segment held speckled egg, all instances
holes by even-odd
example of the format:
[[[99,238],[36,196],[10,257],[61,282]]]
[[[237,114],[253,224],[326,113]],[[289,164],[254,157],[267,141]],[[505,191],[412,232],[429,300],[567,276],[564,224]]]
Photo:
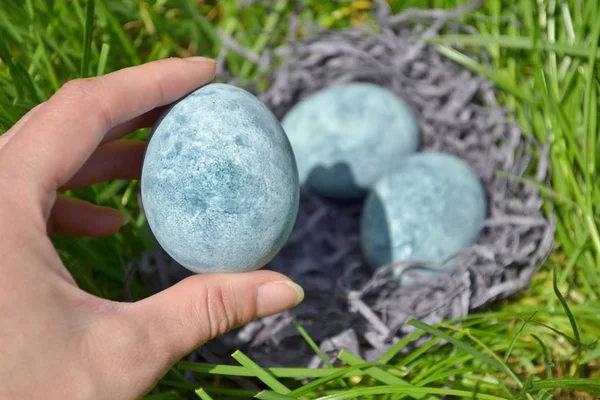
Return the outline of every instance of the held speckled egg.
[[[417,118],[408,104],[389,90],[378,85],[367,83],[355,82],[323,89],[302,100],[285,115],[282,122],[296,156],[301,184],[317,194],[334,200],[349,201],[362,199],[375,182],[397,166],[403,156],[416,151],[419,146],[419,126]]]
[[[415,268],[432,277],[440,272],[446,272],[457,266],[454,262],[444,263],[445,260],[471,245],[476,241],[487,212],[487,203],[486,194],[481,181],[465,162],[449,154],[433,152],[425,152],[412,155],[404,159],[401,165],[392,173],[380,180],[368,196],[362,212],[360,237],[363,254],[368,264],[375,269],[400,261],[420,261],[423,268]],[[404,268],[398,267],[391,271],[402,286],[410,286],[416,284],[415,280],[401,274]]]
[[[141,197],[148,223],[158,242],[172,258],[194,273],[220,272],[244,272],[260,268],[272,259],[287,241],[297,215],[299,199],[299,183],[295,158],[289,142],[278,120],[265,105],[249,92],[231,85],[214,83],[207,85],[193,92],[173,105],[154,126],[144,159],[141,182]]]

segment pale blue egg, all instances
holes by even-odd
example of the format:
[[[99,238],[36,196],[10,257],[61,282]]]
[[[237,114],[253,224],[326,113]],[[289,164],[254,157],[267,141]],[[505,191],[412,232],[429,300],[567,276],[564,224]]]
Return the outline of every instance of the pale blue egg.
[[[295,222],[299,200],[299,184],[296,163],[290,144],[278,120],[265,105],[249,92],[231,85],[214,83],[200,88],[173,105],[154,126],[144,159],[141,182],[141,197],[148,223],[157,240],[169,255],[186,268],[196,273],[215,272],[243,272],[260,268],[273,258],[286,242]]]
[[[388,89],[375,84],[355,82],[323,89],[302,100],[288,112],[281,122],[292,145],[298,165],[300,180],[311,191],[334,200],[350,201],[363,198],[375,182],[397,166],[404,156],[417,150],[419,146],[419,124],[414,112],[408,104]]]
[[[487,202],[485,190],[480,179],[465,162],[449,154],[433,152],[422,152],[407,157],[396,170],[379,181],[368,196],[363,209],[361,220],[361,244],[364,256],[369,265],[375,269],[400,261],[419,261],[422,268],[416,268],[430,276],[456,268],[456,262],[443,263],[446,259],[455,255],[475,242],[487,213]],[[393,270],[394,275],[402,285],[409,286],[415,284],[414,280],[402,275],[403,267],[398,267]]]

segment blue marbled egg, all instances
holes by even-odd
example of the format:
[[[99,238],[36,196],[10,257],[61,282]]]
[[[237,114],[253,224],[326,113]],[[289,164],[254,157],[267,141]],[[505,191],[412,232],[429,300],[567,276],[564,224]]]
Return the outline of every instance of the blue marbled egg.
[[[395,171],[378,182],[368,196],[363,209],[361,220],[361,244],[364,256],[369,265],[375,269],[399,261],[419,261],[424,269],[416,268],[431,276],[456,267],[454,262],[444,263],[446,259],[455,255],[475,242],[487,212],[487,203],[486,194],[481,181],[465,162],[449,154],[433,152],[422,152],[407,157]],[[415,284],[414,280],[402,275],[403,267],[398,267],[392,272],[400,283],[407,286]]]
[[[265,105],[249,92],[231,85],[214,83],[200,88],[173,105],[154,126],[144,159],[141,182],[141,197],[148,223],[157,240],[169,255],[186,268],[196,273],[215,272],[243,272],[260,268],[273,258],[288,239],[297,215],[299,199],[299,183],[295,158],[288,140],[278,120]]]
[[[418,121],[409,105],[389,90],[378,85],[367,83],[355,82],[323,89],[302,100],[288,112],[281,122],[292,145],[298,165],[300,182],[310,190],[325,197],[336,200],[349,201],[362,199],[375,182],[388,172],[394,170],[404,155],[414,152],[419,146],[419,126]]]

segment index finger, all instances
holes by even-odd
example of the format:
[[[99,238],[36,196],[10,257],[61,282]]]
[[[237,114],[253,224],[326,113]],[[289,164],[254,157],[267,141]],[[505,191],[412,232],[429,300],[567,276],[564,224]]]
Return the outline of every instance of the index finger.
[[[20,164],[21,173],[25,173],[27,178],[33,179],[40,189],[47,194],[55,191],[73,176],[102,141],[115,139],[118,137],[104,137],[111,128],[156,108],[173,102],[207,83],[214,77],[215,69],[214,61],[200,57],[184,59],[174,58],[152,62],[139,66],[127,68],[100,77],[74,80],[67,83],[36,113],[35,117],[28,121],[6,146],[12,146],[7,153],[11,153],[14,162]]]

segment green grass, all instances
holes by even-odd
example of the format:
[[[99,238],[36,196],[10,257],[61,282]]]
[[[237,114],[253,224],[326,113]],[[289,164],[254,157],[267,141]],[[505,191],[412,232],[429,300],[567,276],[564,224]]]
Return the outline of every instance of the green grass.
[[[398,343],[375,364],[343,351],[334,368],[262,368],[238,351],[234,356],[237,366],[179,362],[146,398],[150,399],[219,398],[305,399],[381,398],[390,399],[453,396],[457,398],[506,399],[593,398],[600,395],[600,267],[600,188],[598,181],[600,158],[598,119],[600,0],[557,0],[533,1],[487,0],[484,7],[462,18],[478,30],[480,36],[450,35],[429,39],[442,54],[494,81],[499,89],[499,100],[514,111],[514,117],[527,134],[550,146],[551,188],[543,188],[544,210],[557,218],[556,245],[552,255],[534,279],[531,290],[514,299],[498,302],[490,310],[432,327],[416,321],[410,322],[418,331]],[[137,0],[3,0],[0,4],[0,133],[6,130],[35,105],[47,99],[66,81],[77,77],[97,75],[169,56],[202,55],[216,57],[221,46],[218,29],[234,37],[243,46],[255,54],[285,41],[287,17],[294,11],[295,1],[272,1],[269,6],[239,7],[240,1],[163,0],[152,2]],[[114,181],[79,190],[70,194],[122,210],[134,218],[119,234],[103,239],[54,237],[59,253],[81,287],[95,295],[122,300],[125,268],[130,260],[152,247],[135,197],[137,182]],[[308,0],[300,18],[338,29],[367,20],[370,1],[339,2]],[[237,77],[248,78],[256,75],[256,65],[241,55],[231,52],[226,57],[227,66]],[[395,11],[410,7],[454,7],[463,0],[389,0]],[[243,376],[256,381],[265,391],[259,393],[241,389],[227,376]],[[426,344],[406,356],[398,356],[399,351],[426,332],[432,336]],[[210,385],[192,385],[182,377],[184,371],[192,371]],[[135,298],[146,296],[141,284],[134,281]],[[489,63],[481,63],[481,50],[488,52]],[[131,136],[145,138],[148,131],[141,130]],[[297,325],[311,346],[313,340]],[[296,378],[311,378],[306,385]]]

